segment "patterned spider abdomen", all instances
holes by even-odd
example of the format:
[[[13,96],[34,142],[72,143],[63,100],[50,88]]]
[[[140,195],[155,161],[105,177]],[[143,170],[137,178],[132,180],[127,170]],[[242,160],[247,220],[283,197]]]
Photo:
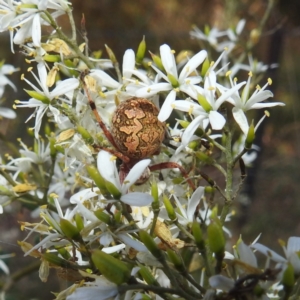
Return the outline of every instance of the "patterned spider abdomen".
[[[154,154],[159,152],[163,140],[165,135],[165,124],[159,121],[157,117],[159,112],[157,108],[153,103],[146,99],[133,97],[121,103],[115,111],[112,117],[112,121],[111,132],[119,151],[131,159],[137,160],[149,157]]]

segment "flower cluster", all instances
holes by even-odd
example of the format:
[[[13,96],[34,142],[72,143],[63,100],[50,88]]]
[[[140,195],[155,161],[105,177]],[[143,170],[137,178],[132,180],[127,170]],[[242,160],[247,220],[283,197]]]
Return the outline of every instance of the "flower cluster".
[[[0,190],[0,207],[2,212],[14,201],[18,200],[33,208],[32,215],[41,217],[39,223],[21,222],[21,229],[29,232],[20,245],[25,254],[41,259],[39,274],[42,281],[46,281],[51,267],[69,270],[63,275],[75,282],[72,286],[56,295],[56,299],[106,299],[124,294],[127,299],[151,299],[155,293],[157,299],[179,297],[183,299],[240,299],[250,297],[265,297],[276,290],[274,284],[280,282],[287,296],[291,285],[290,274],[297,276],[299,269],[299,260],[296,254],[299,250],[298,239],[292,238],[288,243],[286,260],[256,242],[249,246],[239,239],[233,254],[226,252],[226,239],[232,235],[225,226],[232,214],[230,207],[239,187],[233,186],[234,167],[237,162],[249,159],[247,153],[253,146],[255,131],[267,113],[255,126],[248,116],[250,110],[285,105],[270,99],[273,95],[268,89],[271,79],[262,87],[253,85],[256,73],[251,66],[228,69],[229,56],[245,24],[242,20],[235,30],[220,31],[213,28],[207,36],[197,29],[191,34],[196,38],[206,39],[221,52],[215,62],[205,49],[191,56],[188,52],[179,56],[166,44],[160,45],[159,54],[151,53],[152,62],[146,56],[146,43],[144,38],[135,52],[131,48],[125,51],[121,70],[111,49],[106,46],[109,59],[96,59],[89,56],[84,46],[76,44],[76,29],[72,28],[72,39],[68,37],[56,23],[56,18],[66,12],[73,26],[71,3],[64,0],[1,0],[0,31],[10,31],[12,50],[14,44],[19,45],[31,66],[28,70],[34,78],[33,83],[26,74],[21,77],[27,84],[28,100],[15,100],[14,109],[34,108],[26,122],[34,121],[34,140],[32,149],[20,141],[21,149],[14,155],[6,155],[1,159]],[[201,170],[205,166],[217,169],[223,177],[225,188]],[[16,88],[4,75],[17,69],[3,64],[0,76],[0,86],[9,85]],[[253,250],[264,253],[269,259],[263,271],[259,270]],[[241,69],[249,71],[247,81],[240,81],[234,76]],[[52,27],[53,31],[47,38],[42,38],[42,25]],[[114,114],[119,103],[130,103],[118,117]],[[136,98],[151,104],[151,115],[143,105],[137,106]],[[189,271],[194,261],[199,262],[195,277]],[[230,268],[230,279],[222,273],[224,263]],[[158,124],[166,134],[161,138],[153,124]],[[229,37],[230,43],[217,43],[217,37]],[[234,127],[240,136],[237,140],[229,133]],[[215,153],[227,158],[227,164],[217,160]],[[215,204],[216,193],[223,201],[222,205]],[[40,237],[37,243],[30,240],[34,234]],[[118,133],[114,127],[114,122],[121,123]],[[281,264],[274,266],[269,263],[271,259]]]

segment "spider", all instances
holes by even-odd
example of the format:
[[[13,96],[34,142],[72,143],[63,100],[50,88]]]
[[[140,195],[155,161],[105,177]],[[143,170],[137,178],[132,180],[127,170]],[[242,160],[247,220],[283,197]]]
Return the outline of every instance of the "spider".
[[[91,109],[101,129],[113,148],[109,148],[97,146],[95,148],[104,150],[112,154],[121,160],[120,171],[120,181],[122,182],[132,167],[140,160],[159,154],[162,143],[165,137],[166,129],[165,123],[160,122],[157,117],[159,112],[158,108],[151,102],[148,99],[133,97],[122,102],[118,105],[112,117],[111,130],[110,132],[100,117],[96,107],[95,102],[93,101],[86,84],[85,77],[82,77],[83,88],[85,92]],[[162,162],[148,167],[148,172],[140,178],[136,184],[141,184],[145,182],[149,179],[149,171],[158,171],[164,169],[179,169],[185,179],[191,188],[195,191],[195,186],[182,166],[175,162]]]

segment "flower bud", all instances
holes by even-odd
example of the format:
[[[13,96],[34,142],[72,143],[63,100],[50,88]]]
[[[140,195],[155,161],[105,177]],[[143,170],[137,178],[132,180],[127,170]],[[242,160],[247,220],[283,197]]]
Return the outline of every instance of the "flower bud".
[[[177,79],[170,73],[168,73],[167,76],[173,88],[175,88],[179,87],[179,83]]]
[[[174,221],[174,220],[178,219],[177,218],[174,208],[169,199],[165,194],[163,197],[163,200],[165,207],[166,210],[170,219]]]
[[[115,258],[112,256],[100,250],[97,250],[92,253],[92,260],[99,271],[110,281],[118,285],[120,285],[123,283],[128,282],[129,279],[131,275],[130,276],[130,271],[126,264],[120,260]]]
[[[210,104],[204,96],[200,94],[197,94],[197,99],[199,103],[203,108],[206,112],[208,112],[212,110],[212,106]]]
[[[157,286],[158,284],[156,280],[152,274],[147,267],[143,266],[141,266],[139,272],[142,277],[148,285],[155,285]]]
[[[160,205],[159,202],[158,189],[157,182],[154,180],[151,185],[151,194],[154,200],[151,205],[152,205],[153,210],[156,211],[154,210],[159,210]]]
[[[39,278],[40,278],[42,282],[47,282],[47,281],[49,274],[49,262],[47,261],[42,259],[42,260],[39,270]]]
[[[63,268],[67,267],[68,263],[67,261],[61,258],[55,254],[53,253],[43,253],[42,256],[42,258],[52,264]]]
[[[173,250],[169,249],[167,249],[168,256],[171,261],[174,265],[177,270],[181,272],[183,272],[185,270],[184,265],[182,260]]]
[[[208,155],[205,153],[201,151],[197,151],[195,154],[197,158],[201,160],[201,162],[203,162],[207,164],[211,164],[213,163],[213,159]]]
[[[110,194],[111,192],[111,195],[113,195],[115,199],[119,200],[121,198],[122,194],[115,186],[114,184],[110,182],[105,180],[105,186],[107,190],[108,190]]]
[[[76,225],[76,226],[80,232],[84,227],[84,224],[82,216],[78,213],[76,213],[74,217],[74,218]]]
[[[136,62],[139,64],[141,64],[143,60],[145,55],[146,47],[145,36],[144,36],[142,41],[140,42],[136,55]]]
[[[225,238],[223,233],[222,226],[220,223],[215,220],[211,220],[211,222],[208,226],[207,230],[208,242],[209,247],[212,252],[215,253],[216,257],[222,257],[224,256],[225,246]]]
[[[114,53],[111,49],[112,48],[110,48],[106,45],[105,44],[106,50],[107,52],[109,57],[113,64],[117,63],[117,60]]]
[[[253,142],[255,138],[255,129],[253,121],[252,122],[249,128],[245,142],[245,149],[251,149]]]
[[[147,232],[143,230],[142,229],[139,233],[140,239],[151,253],[153,256],[159,259],[163,258],[162,257],[162,252],[158,247],[158,246],[155,242],[153,238]]]
[[[150,52],[150,54],[152,58],[152,59],[155,64],[160,70],[164,70],[164,68],[160,57]]]
[[[201,251],[205,250],[205,242],[203,238],[203,234],[199,223],[197,222],[193,222],[192,227],[192,232],[195,239],[195,242],[199,250]]]
[[[57,154],[57,150],[55,146],[56,142],[55,136],[54,138],[52,135],[49,137],[49,141],[50,153],[51,158],[55,158],[56,154]]]
[[[48,54],[45,54],[43,57],[43,58],[45,61],[54,63],[55,62],[60,62],[61,60],[61,59],[60,55],[56,55],[50,54],[52,55]]]
[[[81,126],[77,126],[77,130],[78,132],[82,137],[88,144],[92,144],[94,143],[94,139],[93,138],[90,134],[85,128]]]
[[[62,218],[60,221],[60,227],[63,233],[66,237],[75,241],[81,241],[81,237],[80,232],[77,227],[74,226],[71,222],[67,220]]]
[[[110,216],[101,209],[98,210],[94,212],[95,215],[98,219],[106,224],[108,224],[108,225],[112,223],[111,220]]]
[[[96,185],[100,190],[102,193],[107,191],[104,178],[102,176],[99,172],[97,168],[93,165],[88,165],[87,164],[86,169],[89,175],[94,181]]]
[[[201,74],[202,77],[206,77],[205,76],[210,66],[210,62],[208,58],[206,58],[203,63],[202,65]]]
[[[282,281],[281,283],[283,284],[285,292],[288,293],[290,293],[294,286],[295,282],[295,278],[294,269],[293,267],[289,262],[284,272],[282,277]]]
[[[31,97],[35,99],[40,101],[45,104],[50,104],[50,99],[49,101],[48,97],[44,96],[44,95],[37,92],[33,90],[28,90],[24,89],[27,94]]]

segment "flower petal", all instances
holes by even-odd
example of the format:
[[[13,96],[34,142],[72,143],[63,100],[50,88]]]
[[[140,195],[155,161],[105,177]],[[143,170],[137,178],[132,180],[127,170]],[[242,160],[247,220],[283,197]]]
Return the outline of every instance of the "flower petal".
[[[174,55],[172,52],[171,48],[166,44],[165,44],[160,47],[160,52],[162,63],[167,73],[173,75],[176,79],[178,78],[177,67]]]
[[[135,164],[125,178],[121,189],[122,190],[122,194],[126,193],[127,191],[130,187],[132,185],[142,176],[146,169],[149,165],[151,161],[150,159],[144,159]]]
[[[193,220],[194,215],[196,208],[201,200],[202,196],[203,198],[205,188],[201,186],[199,186],[194,192],[191,198],[189,199],[188,203],[187,214],[188,220],[192,222]]]
[[[221,130],[224,126],[226,122],[225,118],[218,112],[216,111],[210,111],[209,116],[210,123],[212,127],[212,129],[217,130]]]
[[[109,182],[115,185],[116,188],[120,191],[121,191],[121,186],[118,172],[116,167],[115,160],[113,160],[113,155],[105,151],[101,150],[98,154],[97,161],[97,167],[102,177]]]
[[[141,207],[150,205],[153,201],[153,197],[149,194],[138,192],[132,192],[134,193],[129,193],[121,196],[121,201],[131,206],[136,206]]]
[[[202,50],[192,57],[187,63],[182,70],[179,77],[179,82],[182,83],[182,81],[194,71],[205,59],[207,55],[207,52],[204,50]]]
[[[165,100],[162,106],[158,115],[158,120],[162,122],[166,121],[169,117],[171,114],[173,110],[172,104],[175,100],[176,96],[176,93],[173,89],[168,95]]]
[[[244,134],[247,135],[248,133],[249,128],[248,121],[244,112],[242,109],[239,109],[235,107],[232,110],[233,116],[235,120],[240,127]]]
[[[132,72],[129,70],[134,70],[135,64],[135,54],[133,50],[132,49],[128,49],[127,51],[126,49],[123,59],[123,63],[122,67],[123,75],[124,77],[129,78],[132,76]]]

